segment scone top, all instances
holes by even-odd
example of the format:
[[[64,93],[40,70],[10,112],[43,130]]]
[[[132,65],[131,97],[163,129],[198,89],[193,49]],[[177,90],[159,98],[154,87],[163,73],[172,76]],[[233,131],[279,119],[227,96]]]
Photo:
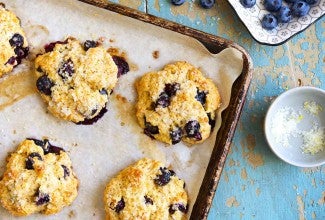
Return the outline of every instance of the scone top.
[[[143,129],[144,127],[144,133],[153,138],[169,144],[176,144],[182,140],[190,144],[200,143],[208,138],[214,126],[216,118],[215,112],[220,105],[220,96],[217,88],[211,79],[204,77],[200,70],[196,68],[192,65],[186,62],[176,62],[176,63],[165,66],[163,70],[156,72],[151,72],[146,74],[137,82],[136,87],[138,94],[138,101],[136,106],[138,122]]]
[[[42,97],[48,105],[49,111],[55,116],[62,119],[71,121],[76,123],[91,119],[97,116],[106,105],[108,101],[109,95],[117,82],[117,77],[118,69],[111,56],[102,46],[97,44],[92,41],[87,41],[82,45],[77,39],[69,38],[64,41],[60,41],[49,44],[45,47],[46,53],[38,56],[35,61],[35,71],[37,78],[36,86]]]
[[[5,8],[4,4],[0,4],[0,34],[1,32],[0,41],[0,45],[1,49],[0,54],[0,77],[5,74],[11,72],[15,66],[19,65],[23,59],[27,57],[29,51],[28,44],[25,34],[21,26],[19,18],[13,13]]]
[[[72,169],[72,163],[67,153],[61,148],[50,144],[48,140],[27,139],[18,145],[17,150],[9,155],[7,161],[6,169],[0,182],[0,204],[14,215],[19,216],[24,216],[36,213],[53,214],[59,212],[62,208],[71,204],[77,196],[79,182]]]

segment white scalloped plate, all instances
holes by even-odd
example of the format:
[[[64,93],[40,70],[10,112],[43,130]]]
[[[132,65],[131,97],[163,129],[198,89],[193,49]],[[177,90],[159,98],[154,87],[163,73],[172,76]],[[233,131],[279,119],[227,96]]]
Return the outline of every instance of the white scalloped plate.
[[[241,5],[240,0],[228,0],[228,1],[234,9],[239,17],[250,33],[254,39],[258,42],[262,44],[273,45],[279,45],[290,39],[294,35],[304,30],[318,19],[322,17],[325,13],[325,0],[319,0],[317,4],[313,5],[307,15],[300,18],[294,18],[288,23],[284,24],[280,24],[274,29],[270,31],[263,29],[260,22],[263,16],[269,12],[264,8],[263,3],[264,0],[257,0],[255,6],[251,8],[245,8]],[[286,5],[288,4],[283,0],[283,4]]]

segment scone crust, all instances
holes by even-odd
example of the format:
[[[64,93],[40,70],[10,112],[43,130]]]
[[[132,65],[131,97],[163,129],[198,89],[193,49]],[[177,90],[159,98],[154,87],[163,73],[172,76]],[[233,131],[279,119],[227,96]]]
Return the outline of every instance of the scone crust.
[[[23,38],[23,42],[22,46],[23,48],[27,48],[28,46],[28,42],[27,42],[25,34],[22,28],[21,29],[20,21],[16,15],[12,12],[4,8],[3,5],[0,5],[0,34],[1,32],[0,41],[0,49],[1,47],[0,56],[0,77],[5,74],[10,72],[13,70],[14,66],[18,65],[17,60],[10,62],[9,59],[17,57],[16,53],[15,52],[15,46],[10,44],[10,41],[14,35],[15,34],[20,34]]]
[[[211,121],[215,120],[215,111],[220,105],[220,96],[217,88],[211,79],[204,77],[200,70],[196,68],[192,65],[186,62],[178,62],[165,66],[163,70],[156,72],[151,72],[144,75],[136,84],[136,88],[138,95],[138,101],[136,105],[136,115],[139,123],[142,128],[146,129],[146,122],[158,127],[159,133],[155,134],[151,134],[152,137],[165,143],[172,144],[171,132],[177,129],[182,129],[182,140],[190,144],[200,143],[210,136],[212,126]],[[170,98],[170,103],[167,107],[157,106],[157,101],[161,95],[166,89],[166,84],[173,85],[178,84],[179,89],[175,92],[177,93]],[[189,137],[186,132],[185,125],[191,121],[199,122],[200,128],[199,132],[202,138],[197,138]],[[201,103],[197,98],[198,92],[205,94],[205,102]]]
[[[72,169],[71,161],[67,153],[61,150],[59,154],[53,153],[44,154],[43,148],[35,144],[34,140],[25,140],[19,145],[17,150],[8,156],[7,161],[6,169],[0,182],[0,202],[3,207],[16,216],[24,216],[39,212],[47,215],[59,212],[62,208],[71,204],[75,199],[77,195],[77,191],[79,182]],[[27,169],[27,160],[31,155],[35,155],[32,157],[33,165],[33,169]],[[47,194],[49,198],[45,198]],[[35,156],[37,154],[41,157]],[[44,201],[48,199],[48,202]]]
[[[40,82],[40,78],[46,76],[49,81],[52,85],[49,92],[43,92],[38,89],[42,97],[47,104],[49,111],[55,116],[59,118],[77,123],[85,120],[95,118],[105,106],[108,101],[110,94],[117,82],[117,75],[118,69],[109,53],[103,47],[99,45],[93,48],[85,50],[82,44],[77,39],[69,38],[63,43],[55,43],[54,50],[38,56],[35,61],[35,72],[38,79],[37,86]]]
[[[156,176],[162,174],[161,169],[165,169],[161,162],[145,158],[144,158],[121,171],[117,176],[110,180],[106,187],[104,194],[104,202],[107,220],[124,219],[132,220],[139,219],[144,220],[167,219],[171,219],[175,220],[180,219],[185,219],[186,215],[188,200],[187,194],[184,188],[184,181],[180,179],[175,175],[170,176],[170,181],[164,185],[155,183]],[[123,197],[124,208],[121,208],[121,201]],[[178,208],[178,206],[182,206],[182,208]]]

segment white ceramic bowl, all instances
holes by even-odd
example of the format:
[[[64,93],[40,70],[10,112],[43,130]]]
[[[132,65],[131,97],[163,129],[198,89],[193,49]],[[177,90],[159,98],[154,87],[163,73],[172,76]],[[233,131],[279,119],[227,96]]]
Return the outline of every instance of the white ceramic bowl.
[[[269,108],[264,123],[265,136],[272,151],[281,159],[286,162],[295,166],[304,167],[316,167],[325,164],[325,149],[315,154],[306,153],[302,150],[306,145],[306,134],[313,128],[325,129],[325,91],[314,87],[298,87],[285,92],[276,98]],[[304,105],[305,101],[309,101],[309,107],[311,103],[316,104],[323,109],[316,114],[312,114]],[[278,120],[282,118],[289,119],[289,121],[285,120]]]

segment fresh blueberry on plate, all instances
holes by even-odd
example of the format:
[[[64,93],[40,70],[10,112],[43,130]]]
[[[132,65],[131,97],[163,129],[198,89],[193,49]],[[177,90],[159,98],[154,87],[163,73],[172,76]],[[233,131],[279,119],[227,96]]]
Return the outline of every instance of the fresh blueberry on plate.
[[[310,8],[310,7],[306,2],[302,1],[298,0],[300,1],[295,2],[292,6],[292,14],[295,16],[300,17],[304,16],[309,12]]]
[[[256,0],[240,0],[240,1],[243,6],[243,7],[247,8],[251,8],[252,7],[256,4]]]
[[[208,9],[212,8],[215,3],[215,0],[200,0],[200,4],[203,8]]]
[[[181,5],[186,1],[184,0],[171,0],[171,2],[172,4],[177,6]]]
[[[284,23],[288,23],[290,21],[292,17],[292,13],[289,7],[283,5],[280,9],[277,14],[277,18],[279,22]]]
[[[267,10],[271,12],[275,12],[279,10],[280,9],[282,4],[282,0],[265,0],[264,3],[264,5],[266,9]]]
[[[271,30],[275,28],[278,24],[277,19],[274,15],[270,14],[265,14],[263,18],[261,24],[262,22],[262,27],[267,30]]]

